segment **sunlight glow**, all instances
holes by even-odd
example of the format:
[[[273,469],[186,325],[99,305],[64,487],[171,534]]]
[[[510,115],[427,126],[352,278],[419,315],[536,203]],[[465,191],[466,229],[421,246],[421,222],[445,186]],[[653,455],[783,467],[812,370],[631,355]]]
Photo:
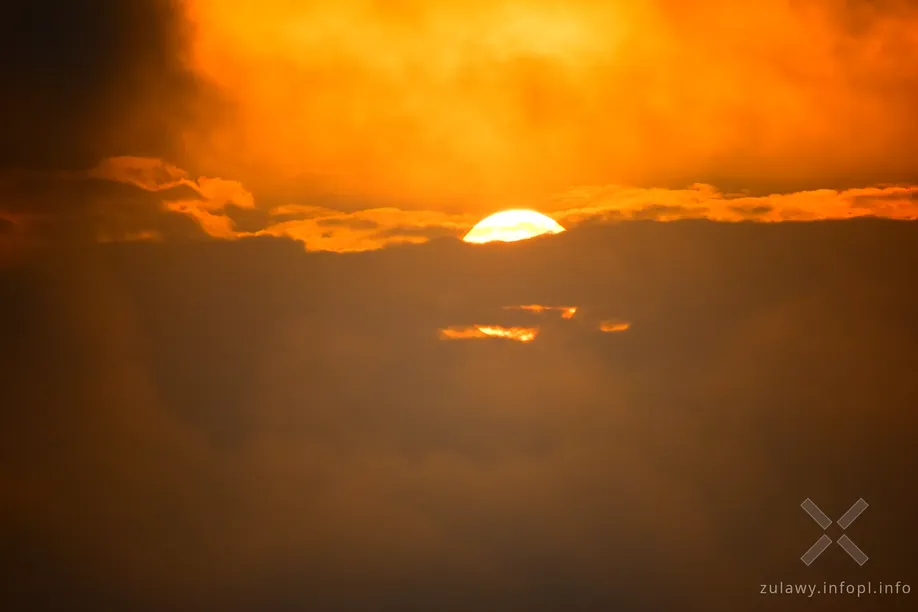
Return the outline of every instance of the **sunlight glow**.
[[[521,209],[514,209],[496,213],[487,217],[474,226],[464,237],[462,241],[479,244],[496,241],[511,242],[527,239],[546,234],[556,234],[566,230],[553,219],[536,211]]]

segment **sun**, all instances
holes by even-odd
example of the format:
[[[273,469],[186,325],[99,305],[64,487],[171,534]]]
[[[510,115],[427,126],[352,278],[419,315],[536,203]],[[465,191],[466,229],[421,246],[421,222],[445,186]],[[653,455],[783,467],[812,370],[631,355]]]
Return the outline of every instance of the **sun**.
[[[546,234],[555,234],[565,231],[564,227],[550,217],[532,210],[515,209],[502,211],[489,216],[479,222],[463,237],[464,242],[481,244],[494,241],[511,242],[527,239]]]

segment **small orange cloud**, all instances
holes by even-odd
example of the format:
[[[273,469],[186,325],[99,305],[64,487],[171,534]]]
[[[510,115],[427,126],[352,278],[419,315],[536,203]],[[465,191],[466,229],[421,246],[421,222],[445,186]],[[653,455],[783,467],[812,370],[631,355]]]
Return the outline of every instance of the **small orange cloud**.
[[[561,317],[568,320],[574,317],[577,311],[577,307],[569,306],[548,306],[536,304],[527,304],[529,305],[511,306],[504,307],[505,310],[522,310],[537,313],[542,313],[548,311],[557,311],[561,312]]]
[[[525,343],[533,341],[539,333],[538,327],[506,327],[490,325],[474,325],[461,327],[451,327],[439,330],[441,339],[448,340],[491,338],[502,338]]]
[[[601,332],[610,333],[621,332],[630,329],[631,325],[630,323],[623,321],[613,320],[601,321],[599,328]]]

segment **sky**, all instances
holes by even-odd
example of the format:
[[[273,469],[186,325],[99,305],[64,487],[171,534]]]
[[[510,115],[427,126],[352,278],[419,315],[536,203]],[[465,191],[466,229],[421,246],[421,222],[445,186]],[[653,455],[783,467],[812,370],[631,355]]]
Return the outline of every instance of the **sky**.
[[[13,4],[0,20],[3,129],[0,138],[0,521],[3,610],[502,610],[908,610],[918,595],[766,595],[759,589],[780,584],[918,584],[911,543],[916,416],[918,213],[918,4],[904,0],[605,1],[382,1],[35,0]],[[550,214],[567,232],[513,243],[467,244],[460,239],[479,219],[512,207]],[[841,526],[822,528],[799,507],[809,497],[834,521],[862,497],[870,506],[845,532],[870,558],[861,567],[836,544]],[[808,567],[800,557],[824,532],[834,544]]]

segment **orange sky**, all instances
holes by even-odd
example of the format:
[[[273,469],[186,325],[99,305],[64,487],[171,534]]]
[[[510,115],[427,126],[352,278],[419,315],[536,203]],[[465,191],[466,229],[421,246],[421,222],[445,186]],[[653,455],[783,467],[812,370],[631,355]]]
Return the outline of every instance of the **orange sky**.
[[[373,1],[192,0],[188,13],[196,27],[189,58],[198,74],[217,85],[232,110],[212,132],[187,134],[187,163],[197,173],[238,179],[265,197],[333,197],[350,209],[390,206],[483,213],[532,203],[553,193],[587,185],[683,186],[705,181],[723,189],[748,188],[767,191],[861,186],[909,177],[914,163],[905,153],[916,136],[911,108],[918,95],[918,16],[892,1],[883,12],[831,0],[793,2],[708,0],[685,6],[679,2],[449,0],[445,1]]]
[[[461,236],[485,215],[511,208],[532,208],[550,215],[567,228],[599,220],[706,218],[719,221],[803,221],[873,215],[898,219],[918,218],[918,124],[913,119],[918,96],[918,6],[905,0],[675,1],[344,0],[333,2],[281,0],[186,0],[175,45],[162,52],[190,71],[195,87],[138,89],[119,98],[100,88],[87,106],[109,118],[106,129],[97,129],[79,161],[50,177],[65,183],[36,195],[23,185],[34,179],[5,169],[0,179],[0,212],[8,219],[2,240],[8,248],[61,211],[57,203],[77,190],[102,189],[83,198],[92,204],[86,233],[102,241],[167,239],[176,212],[214,238],[259,235],[292,237],[314,250],[357,251],[442,236]],[[138,83],[160,80],[160,65],[141,53],[134,69]],[[140,191],[157,209],[138,212],[124,204],[124,184]],[[157,150],[147,131],[181,144]],[[81,134],[95,125],[78,115],[73,121]],[[36,134],[35,151],[55,150]],[[50,144],[60,138],[50,125]]]

